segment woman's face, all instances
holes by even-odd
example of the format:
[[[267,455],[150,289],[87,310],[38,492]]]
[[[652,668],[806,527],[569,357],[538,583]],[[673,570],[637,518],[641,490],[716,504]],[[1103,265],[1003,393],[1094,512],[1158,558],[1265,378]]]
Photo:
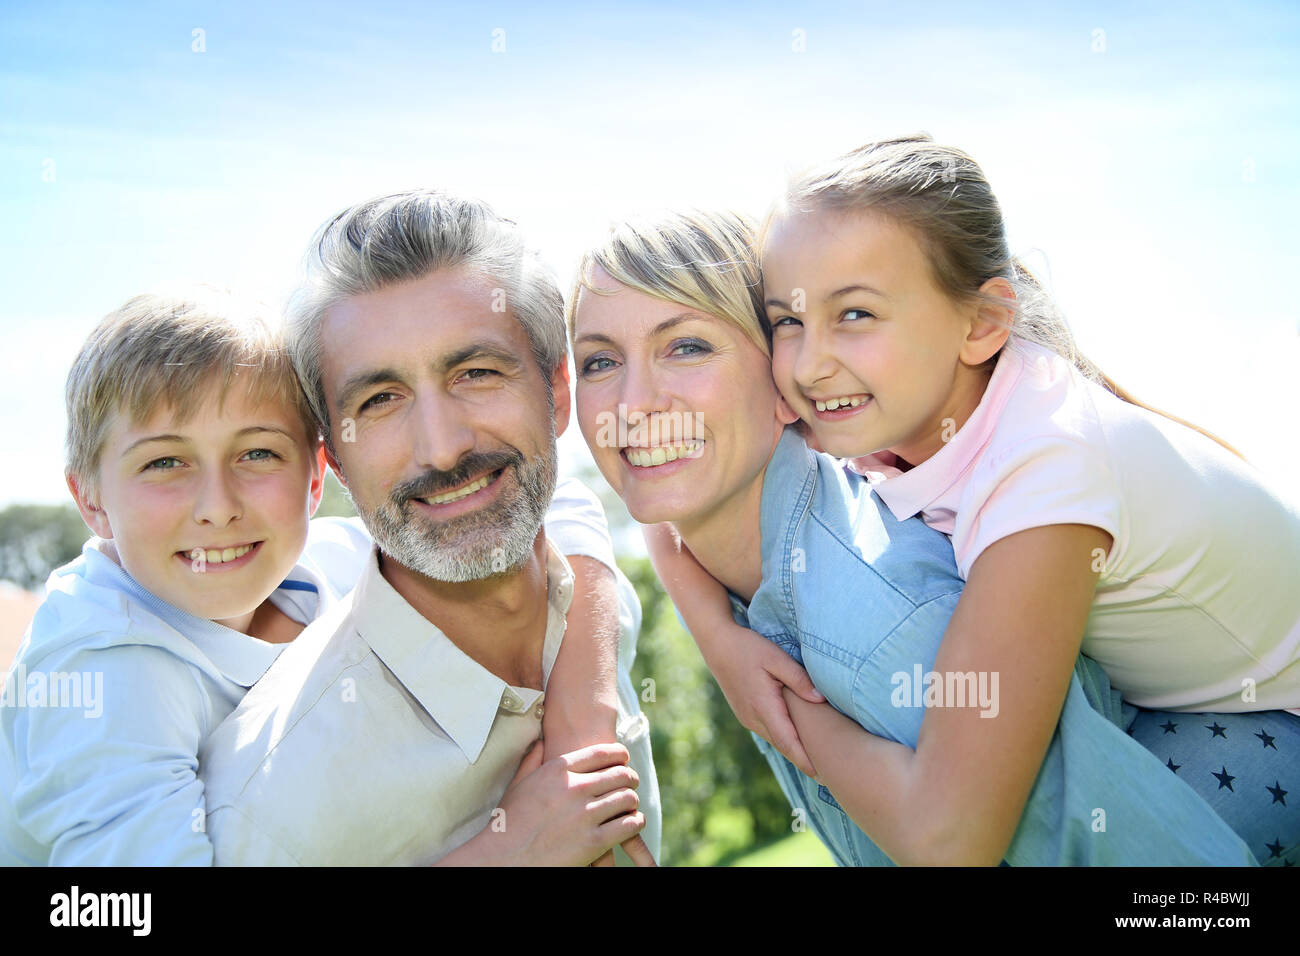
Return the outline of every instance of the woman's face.
[[[576,408],[579,426],[604,477],[640,523],[671,521],[682,529],[716,514],[755,490],[783,427],[768,358],[735,324],[625,287],[597,268],[592,283],[603,295],[582,288],[575,315]]]

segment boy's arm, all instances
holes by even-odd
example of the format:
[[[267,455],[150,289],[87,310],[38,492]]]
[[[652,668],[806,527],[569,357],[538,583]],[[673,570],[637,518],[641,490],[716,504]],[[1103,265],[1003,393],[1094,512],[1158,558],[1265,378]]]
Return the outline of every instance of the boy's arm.
[[[813,776],[814,770],[782,696],[782,687],[789,687],[810,703],[825,702],[802,667],[776,645],[734,622],[725,588],[699,564],[669,523],[643,526],[643,534],[652,564],[740,723],[772,744],[804,773]]]
[[[80,651],[26,674],[29,686],[38,673],[48,689],[43,703],[37,704],[30,698],[6,722],[18,780],[11,798],[17,822],[38,842],[50,848],[50,865],[211,865],[213,849],[205,831],[203,784],[197,777],[197,753],[202,734],[199,693],[189,666],[163,649],[146,645],[117,645],[102,649]]]

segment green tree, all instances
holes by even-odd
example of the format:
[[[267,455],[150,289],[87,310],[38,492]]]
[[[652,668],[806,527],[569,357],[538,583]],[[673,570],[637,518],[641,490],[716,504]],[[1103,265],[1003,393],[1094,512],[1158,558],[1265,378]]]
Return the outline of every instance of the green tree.
[[[0,510],[0,577],[29,590],[39,590],[51,571],[76,557],[90,534],[79,513],[73,505],[48,505],[18,504]]]

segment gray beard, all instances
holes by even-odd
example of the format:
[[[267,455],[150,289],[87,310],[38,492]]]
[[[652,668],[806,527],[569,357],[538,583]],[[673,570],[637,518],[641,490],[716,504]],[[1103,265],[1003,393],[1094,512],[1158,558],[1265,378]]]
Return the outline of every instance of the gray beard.
[[[546,453],[528,461],[514,448],[502,452],[471,454],[451,472],[431,472],[395,487],[388,498],[373,513],[354,499],[357,510],[381,551],[412,570],[440,582],[461,583],[514,572],[523,565],[532,550],[554,492],[557,474],[557,457],[553,426]],[[513,472],[516,486],[504,490],[494,504],[468,515],[435,524],[413,510],[410,499],[432,497],[487,469],[504,469],[496,482],[506,481]]]

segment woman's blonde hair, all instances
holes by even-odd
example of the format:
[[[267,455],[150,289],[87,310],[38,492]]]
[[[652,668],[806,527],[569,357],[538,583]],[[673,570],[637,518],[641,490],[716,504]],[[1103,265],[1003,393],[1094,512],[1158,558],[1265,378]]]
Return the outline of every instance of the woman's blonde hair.
[[[1005,299],[979,292],[985,282],[998,276],[1007,280],[1016,294],[1011,336],[1049,348],[1074,365],[1084,377],[1105,387],[1121,399],[1199,431],[1240,457],[1240,453],[1221,439],[1181,419],[1140,402],[1113,381],[1081,353],[1060,310],[1029,270],[1010,253],[1000,206],[980,166],[964,151],[934,142],[926,133],[914,136],[869,143],[795,179],[787,189],[783,206],[796,211],[820,209],[843,211],[870,209],[884,214],[912,231],[926,254],[938,286],[955,302],[985,301],[1003,308],[1009,305]],[[982,367],[991,371],[997,360],[996,354]]]
[[[261,303],[242,301],[223,288],[198,285],[137,296],[104,318],[86,340],[72,366],[66,383],[66,468],[92,496],[97,494],[99,461],[115,415],[122,414],[131,422],[143,422],[161,407],[170,408],[182,425],[199,407],[208,389],[216,384],[221,402],[237,382],[249,389],[250,401],[282,404],[295,412],[304,424],[309,444],[319,437],[315,419],[294,374],[275,315]]]
[[[734,324],[765,354],[771,356],[771,330],[763,305],[757,250],[756,222],[748,217],[725,211],[708,212],[699,210],[621,222],[614,225],[604,243],[582,256],[573,289],[565,310],[571,343],[575,335],[574,322],[578,299],[584,289],[594,294],[609,294],[594,284],[594,271],[597,267],[622,285],[650,296],[685,306]]]

